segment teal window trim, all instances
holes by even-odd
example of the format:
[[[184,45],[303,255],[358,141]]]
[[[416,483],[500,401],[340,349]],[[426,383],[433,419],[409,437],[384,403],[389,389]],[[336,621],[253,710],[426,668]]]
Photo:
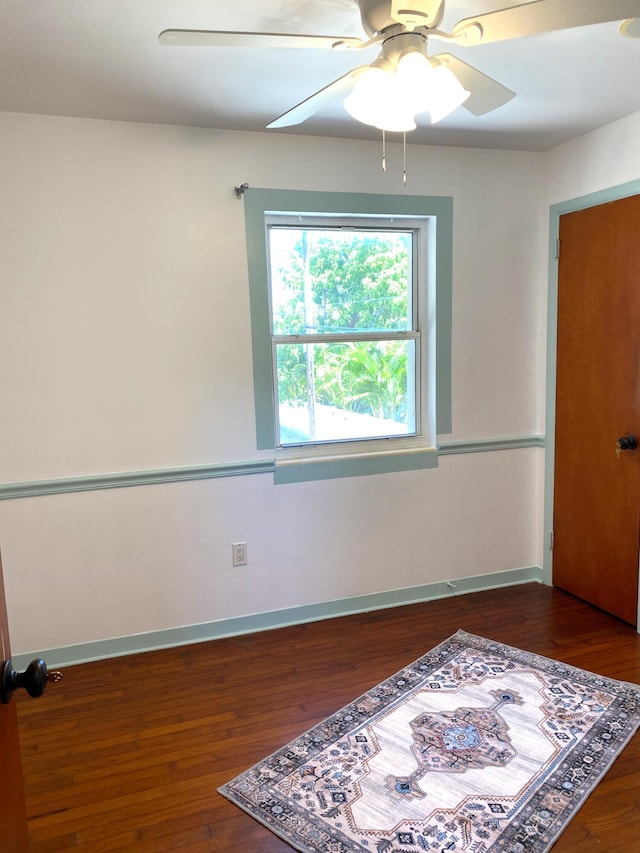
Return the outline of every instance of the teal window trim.
[[[435,219],[435,269],[428,270],[430,275],[435,276],[436,356],[435,400],[436,404],[436,433],[440,435],[452,432],[451,365],[452,294],[453,206],[452,197],[323,192],[251,188],[243,195],[244,203],[249,286],[257,450],[274,449],[275,405],[272,380],[266,233],[265,215],[272,212],[360,216],[364,214],[429,217]],[[404,462],[399,454],[390,455],[385,463],[380,461],[385,451],[370,458],[335,460],[329,463],[320,460],[306,465],[285,466],[275,474],[276,482],[284,482],[400,470],[437,466],[437,453],[426,453],[421,463],[419,454],[408,454]]]

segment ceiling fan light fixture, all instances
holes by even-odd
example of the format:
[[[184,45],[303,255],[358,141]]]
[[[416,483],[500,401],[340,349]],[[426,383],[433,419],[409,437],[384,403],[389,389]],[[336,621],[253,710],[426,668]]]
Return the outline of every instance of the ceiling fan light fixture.
[[[470,92],[466,90],[452,71],[440,63],[433,71],[433,85],[430,95],[430,103],[429,108],[432,125],[444,118],[465,102],[470,96]]]
[[[375,126],[380,130],[392,132],[406,132],[416,130],[417,126],[413,116],[399,107],[393,109],[388,109],[384,114],[379,117],[379,121]]]
[[[392,68],[384,68],[374,64],[358,77],[356,85],[351,93],[344,101],[345,108],[354,119],[386,131],[401,132],[415,129],[416,125],[412,114],[398,97],[396,79]]]
[[[434,69],[427,57],[424,53],[413,50],[402,55],[399,61],[395,74],[395,79],[398,95],[411,113],[415,115],[429,110],[432,98],[432,91],[434,84]]]
[[[368,80],[364,79],[368,71],[363,74],[352,93],[345,99],[344,106],[350,116],[363,124],[368,124],[381,130],[386,130],[396,133],[417,129],[413,116],[395,96],[395,89],[393,76],[376,68],[380,72],[373,77],[373,83],[382,83],[379,88]],[[387,78],[383,81],[379,74]]]
[[[356,120],[386,131],[405,132],[416,128],[415,115],[429,111],[432,124],[441,120],[463,103],[470,95],[452,71],[437,61],[429,60],[426,51],[426,38],[416,34],[404,34],[388,40],[383,47],[383,52],[373,64],[359,76],[352,92],[344,101],[345,110]]]
[[[365,124],[375,125],[383,100],[390,100],[390,91],[393,81],[392,77],[384,70],[376,65],[372,65],[358,77],[354,88],[344,101],[345,108],[352,117]]]

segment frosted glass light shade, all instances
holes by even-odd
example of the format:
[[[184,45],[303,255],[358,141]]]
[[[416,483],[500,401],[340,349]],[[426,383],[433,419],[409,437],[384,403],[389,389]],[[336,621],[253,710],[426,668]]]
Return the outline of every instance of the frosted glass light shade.
[[[397,94],[412,114],[416,114],[429,110],[434,85],[434,69],[425,55],[418,52],[413,51],[401,56],[395,74]]]
[[[387,131],[406,131],[415,129],[416,125],[412,114],[398,97],[398,91],[395,75],[376,66],[372,66],[360,76],[352,93],[345,99],[344,106],[351,116],[360,122],[374,126]]]
[[[448,115],[465,101],[470,96],[470,92],[466,90],[455,76],[451,70],[442,65],[438,65],[433,71],[433,82],[430,97],[430,104],[429,109],[431,117],[431,124],[435,123]]]

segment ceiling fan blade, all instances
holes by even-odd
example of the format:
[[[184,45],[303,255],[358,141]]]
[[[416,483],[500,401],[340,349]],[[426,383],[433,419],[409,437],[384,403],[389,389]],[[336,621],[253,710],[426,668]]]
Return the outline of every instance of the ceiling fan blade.
[[[535,1],[459,21],[453,29],[452,34],[460,44],[482,44],[593,24],[622,20],[627,18],[640,17],[640,0],[535,0]]]
[[[342,48],[357,48],[365,44],[361,39],[352,37],[303,35],[283,33],[267,33],[168,29],[161,32],[157,38],[162,45],[179,46],[232,47],[285,48],[310,48],[331,49],[335,47]]]
[[[448,53],[441,53],[430,58],[437,60],[450,69],[470,95],[462,105],[468,111],[477,116],[483,115],[507,103],[514,97],[515,93],[492,78]]]
[[[272,129],[297,125],[301,123],[316,113],[329,102],[341,97],[345,97],[353,87],[357,77],[370,66],[366,65],[352,70],[313,94],[289,110],[267,125],[267,129]]]

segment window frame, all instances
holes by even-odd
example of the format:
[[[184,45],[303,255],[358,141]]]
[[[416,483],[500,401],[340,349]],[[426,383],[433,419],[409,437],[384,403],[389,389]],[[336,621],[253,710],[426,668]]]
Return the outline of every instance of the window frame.
[[[256,433],[257,449],[273,450],[275,457],[275,482],[279,483],[437,467],[436,435],[451,433],[451,349],[453,201],[451,197],[321,192],[248,188],[244,196],[251,323]],[[267,217],[271,214],[325,218],[330,217],[376,220],[380,217],[425,220],[430,246],[426,261],[426,273],[431,291],[432,312],[421,362],[432,370],[431,381],[425,384],[426,376],[422,375],[421,390],[423,416],[427,418],[418,435],[275,448],[276,413],[274,392],[269,277],[267,247]]]

